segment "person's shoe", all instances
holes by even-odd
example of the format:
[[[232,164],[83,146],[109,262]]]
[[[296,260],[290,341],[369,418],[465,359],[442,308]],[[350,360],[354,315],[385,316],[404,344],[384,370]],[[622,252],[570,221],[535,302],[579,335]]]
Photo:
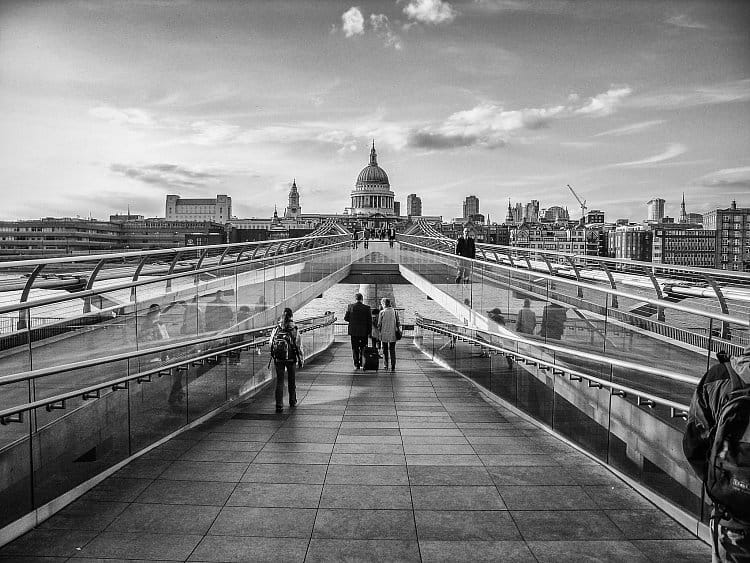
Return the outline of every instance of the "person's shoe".
[[[284,412],[283,411],[283,406],[276,406],[275,412],[278,413]]]
[[[295,399],[294,401],[290,401],[290,408],[295,408],[297,404],[297,402]]]

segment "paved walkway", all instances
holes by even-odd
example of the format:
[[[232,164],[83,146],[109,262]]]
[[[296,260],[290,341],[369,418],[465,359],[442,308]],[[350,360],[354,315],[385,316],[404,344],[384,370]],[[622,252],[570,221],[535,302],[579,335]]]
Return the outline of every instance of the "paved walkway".
[[[175,439],[126,467],[38,528],[0,550],[0,559],[19,561],[171,560],[178,561],[551,561],[557,563],[568,561],[710,561],[710,549],[607,471],[538,428],[485,401],[470,382],[436,366],[405,341],[399,344],[396,374],[352,371],[349,346],[341,341],[303,369],[298,380],[299,407],[275,416],[272,390]]]

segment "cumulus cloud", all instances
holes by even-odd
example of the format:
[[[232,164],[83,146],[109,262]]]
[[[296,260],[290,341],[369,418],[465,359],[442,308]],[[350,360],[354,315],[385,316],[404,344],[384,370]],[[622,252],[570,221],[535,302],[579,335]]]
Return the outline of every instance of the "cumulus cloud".
[[[692,29],[704,29],[708,27],[706,25],[693,19],[689,16],[685,14],[680,14],[668,18],[665,23],[675,26],[683,28]]]
[[[357,35],[362,35],[364,32],[364,18],[360,8],[353,6],[341,15],[342,23],[342,29],[346,37],[351,37]]]
[[[188,190],[202,188],[210,184],[218,183],[224,174],[167,163],[158,163],[143,165],[130,165],[119,163],[112,163],[109,168],[113,172],[141,182],[147,184],[163,188]]]
[[[653,120],[649,121],[640,122],[613,129],[596,134],[594,137],[609,136],[618,136],[634,134],[651,128],[657,125],[664,123],[664,120]]]
[[[624,98],[628,96],[632,93],[632,89],[628,87],[622,87],[618,88],[613,88],[603,93],[589,99],[585,105],[574,111],[579,114],[590,115],[599,117],[609,115],[614,112],[615,108],[621,104]]]
[[[418,22],[436,25],[449,23],[453,21],[457,15],[455,10],[448,1],[440,0],[410,0],[403,10],[408,18]]]
[[[622,98],[630,94],[631,89],[627,87],[610,90],[580,103],[578,96],[568,96],[568,104],[536,108],[528,108],[509,110],[499,105],[491,103],[482,103],[470,109],[456,112],[440,123],[415,128],[410,131],[407,141],[410,146],[431,149],[449,149],[470,146],[482,146],[488,148],[497,148],[506,146],[514,132],[525,130],[538,130],[548,127],[553,121],[577,116],[598,117],[609,115],[615,111]]]
[[[740,167],[719,170],[706,175],[699,179],[698,183],[703,186],[711,188],[726,188],[735,189],[750,190],[750,167]]]
[[[400,37],[392,30],[388,17],[383,14],[370,14],[370,23],[376,35],[383,40],[385,46],[392,47],[397,50],[402,50],[402,45]]]
[[[637,167],[653,165],[672,159],[686,152],[688,148],[683,145],[678,143],[672,143],[663,152],[646,158],[634,161],[619,163],[613,165],[616,167]]]

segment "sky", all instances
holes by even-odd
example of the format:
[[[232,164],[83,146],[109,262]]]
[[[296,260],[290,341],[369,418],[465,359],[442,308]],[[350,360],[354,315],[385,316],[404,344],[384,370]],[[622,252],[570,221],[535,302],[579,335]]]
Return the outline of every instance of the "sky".
[[[0,219],[76,216],[105,219],[114,212],[163,217],[166,193],[191,198],[229,194],[237,217],[266,217],[285,208],[290,184],[296,178],[303,213],[343,213],[358,174],[368,162],[372,139],[399,202],[414,193],[421,197],[424,215],[461,216],[464,197],[479,196],[481,212],[500,223],[505,219],[508,202],[540,201],[540,206],[565,205],[575,219],[581,210],[566,185],[570,184],[591,209],[604,209],[607,221],[646,219],[646,202],[655,196],[666,199],[666,214],[677,217],[683,192],[689,213],[750,203],[750,1],[498,0],[269,1],[147,0],[9,1],[0,2]]]

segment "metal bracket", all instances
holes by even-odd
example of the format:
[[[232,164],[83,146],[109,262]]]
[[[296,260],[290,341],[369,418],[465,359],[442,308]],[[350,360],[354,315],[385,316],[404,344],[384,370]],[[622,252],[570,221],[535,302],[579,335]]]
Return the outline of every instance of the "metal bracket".
[[[123,390],[127,390],[129,387],[129,382],[126,381],[121,383],[117,383],[112,386],[112,391]]]
[[[650,399],[646,399],[642,397],[638,397],[637,401],[637,405],[640,406],[645,406],[649,408],[653,408],[655,407],[655,403],[654,401]]]
[[[574,374],[572,373],[568,373],[570,381],[582,381],[582,377]]]
[[[82,399],[85,400],[96,399],[100,398],[101,394],[101,390],[100,389],[96,389],[96,390],[84,392],[82,395]]]
[[[0,425],[6,426],[10,423],[23,423],[23,412],[17,412],[19,413],[4,416],[0,417]]]
[[[45,405],[45,409],[47,412],[51,412],[53,410],[64,410],[65,408],[65,401],[63,398],[63,400]]]
[[[674,408],[675,407],[671,407],[670,410],[670,416],[673,418],[681,418],[685,420],[687,420],[688,416],[688,412],[685,411],[680,409],[679,410]]]
[[[623,398],[627,397],[627,393],[625,391],[617,389],[612,389],[611,391],[611,395]]]
[[[603,387],[603,385],[601,383],[592,381],[593,380],[588,380],[588,386],[591,388],[595,388],[602,389]]]
[[[151,382],[152,380],[152,374],[146,374],[148,375],[141,376],[135,379],[138,384],[145,382]]]

